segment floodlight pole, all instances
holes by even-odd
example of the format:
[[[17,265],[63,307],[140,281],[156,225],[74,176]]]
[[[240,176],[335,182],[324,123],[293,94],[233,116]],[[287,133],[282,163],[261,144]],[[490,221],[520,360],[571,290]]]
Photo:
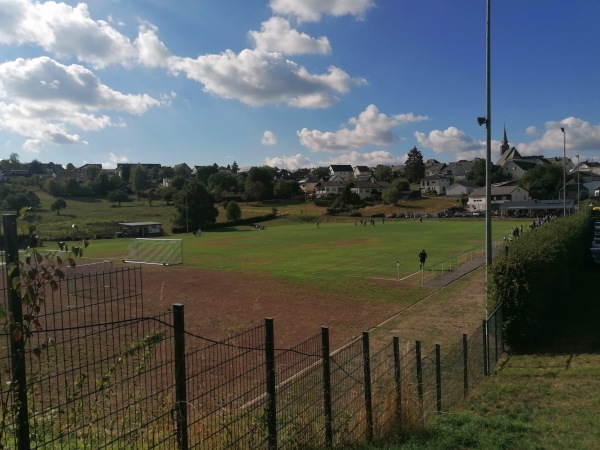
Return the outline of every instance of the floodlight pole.
[[[563,134],[563,217],[566,217],[566,133],[565,129],[561,126],[561,130]]]
[[[491,9],[490,0],[487,0],[486,40],[486,284],[487,282],[488,270],[492,263],[492,227],[491,182],[491,171],[492,167],[491,154],[491,77],[490,62],[491,58],[490,31],[490,13]],[[486,309],[486,319],[487,317],[487,307]]]
[[[576,155],[577,159],[577,212],[579,212],[580,206],[580,188],[579,169],[579,164],[580,160],[579,159],[579,155]]]

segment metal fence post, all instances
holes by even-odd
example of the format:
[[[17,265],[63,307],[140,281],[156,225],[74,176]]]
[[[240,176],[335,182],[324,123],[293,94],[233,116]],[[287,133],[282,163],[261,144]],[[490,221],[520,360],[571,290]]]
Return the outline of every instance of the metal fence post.
[[[274,325],[273,318],[265,318],[265,341],[266,375],[267,410],[268,444],[269,450],[277,450],[277,445],[276,398],[276,383],[275,360]]]
[[[365,408],[367,424],[367,441],[372,441],[374,434],[373,413],[372,402],[371,379],[370,359],[369,340],[369,332],[362,332],[363,356],[364,382],[364,390]]]
[[[422,408],[423,406],[424,396],[423,377],[422,362],[421,345],[421,341],[416,341],[415,344],[416,368],[417,382],[417,390],[419,401]]]
[[[25,359],[25,335],[17,340],[12,335],[10,339],[11,363],[11,387],[14,391],[14,402],[17,407],[16,435],[19,450],[30,450],[28,405],[27,396],[27,381]],[[7,272],[6,276],[9,296],[8,301],[8,308],[15,326],[22,327],[23,317],[19,292],[14,289],[12,280],[20,277],[19,266],[17,226],[16,222],[17,216],[13,214],[4,214],[3,218],[5,261]],[[17,265],[9,275],[8,269],[12,263]]]
[[[396,393],[396,412],[397,420],[401,425],[402,415],[402,402],[401,379],[401,369],[400,348],[399,339],[396,335],[393,338],[394,372],[394,376]]]
[[[439,344],[436,344],[435,348],[436,364],[436,407],[437,413],[442,413],[442,385],[441,362],[441,348]]]
[[[178,450],[186,450],[189,448],[188,439],[188,424],[187,403],[186,380],[185,338],[184,313],[184,304],[173,304],[174,339],[175,365],[175,388],[176,402],[175,406],[177,433]]]
[[[488,360],[488,339],[487,332],[488,334],[487,325],[487,320],[484,319],[482,325],[483,347],[483,366],[484,374],[486,377],[489,373],[488,368],[489,361]]]
[[[325,433],[326,447],[330,448],[333,447],[333,428],[332,407],[331,384],[330,348],[329,339],[329,328],[324,326],[321,328],[322,334],[322,349],[323,371],[323,385],[324,405],[325,427]]]
[[[462,338],[463,346],[463,367],[464,389],[464,399],[468,396],[469,389],[468,370],[468,357],[469,359],[468,350],[468,339],[467,334],[463,334],[463,340]]]

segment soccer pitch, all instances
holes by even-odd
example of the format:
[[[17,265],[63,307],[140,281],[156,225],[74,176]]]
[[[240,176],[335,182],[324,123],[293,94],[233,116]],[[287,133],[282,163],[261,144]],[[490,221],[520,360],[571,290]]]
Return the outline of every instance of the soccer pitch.
[[[267,226],[262,230],[246,227],[203,233],[201,237],[191,235],[173,235],[183,240],[183,264],[188,268],[228,271],[261,272],[280,277],[324,285],[355,282],[361,279],[394,279],[412,274],[419,269],[418,253],[424,248],[428,253],[427,266],[432,266],[485,245],[485,220],[427,220],[423,222],[412,220],[376,219],[374,227],[369,221],[365,227],[356,222],[311,224],[292,222],[279,226]],[[86,256],[119,259],[123,259],[128,239],[93,241],[86,251]],[[492,229],[494,243],[501,243],[503,236],[509,236],[513,228],[525,222],[501,220],[493,222]]]

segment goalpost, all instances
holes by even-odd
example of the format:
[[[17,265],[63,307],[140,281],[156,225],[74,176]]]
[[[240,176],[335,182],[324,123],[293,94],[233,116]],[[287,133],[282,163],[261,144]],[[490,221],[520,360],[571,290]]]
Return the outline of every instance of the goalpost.
[[[156,264],[168,266],[179,264],[183,264],[183,247],[181,239],[138,238],[135,238],[130,240],[123,263],[132,263]]]

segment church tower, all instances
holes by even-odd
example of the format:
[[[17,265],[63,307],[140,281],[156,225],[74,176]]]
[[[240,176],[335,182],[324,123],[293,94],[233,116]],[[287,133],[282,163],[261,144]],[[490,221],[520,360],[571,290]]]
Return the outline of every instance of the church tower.
[[[501,152],[501,156],[505,154],[504,153],[508,151],[510,147],[509,146],[507,138],[506,129],[504,125],[504,132],[502,144],[500,147]]]

